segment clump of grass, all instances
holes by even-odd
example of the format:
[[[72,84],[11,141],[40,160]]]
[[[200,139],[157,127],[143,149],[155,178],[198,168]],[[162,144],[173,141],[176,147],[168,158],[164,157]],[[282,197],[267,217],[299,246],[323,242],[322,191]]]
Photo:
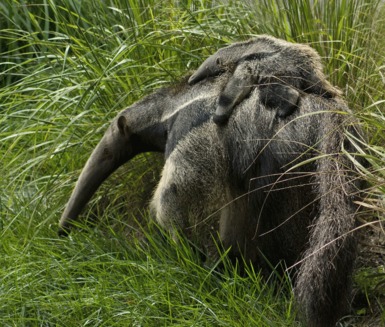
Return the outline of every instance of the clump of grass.
[[[148,237],[150,243],[128,242],[124,236],[112,231],[108,238],[98,233],[76,233],[69,239],[58,240],[53,233],[35,237],[33,242],[21,244],[8,235],[4,244],[12,245],[3,248],[0,260],[2,265],[1,314],[0,321],[3,326],[15,325],[19,326],[44,325],[82,325],[103,326],[152,325],[159,324],[227,326],[245,326],[249,325],[268,326],[290,326],[294,316],[291,312],[285,313],[283,304],[291,295],[284,296],[262,282],[259,274],[249,269],[247,277],[241,277],[235,273],[219,273],[203,267],[187,242],[181,240],[179,247],[170,247],[171,242],[156,236],[154,230]],[[286,315],[287,323],[283,322],[282,314]]]
[[[155,183],[161,166],[161,160],[150,155],[142,156],[120,171],[101,189],[84,214],[92,219],[96,214],[101,222],[96,229],[88,228],[66,240],[56,238],[56,223],[83,164],[116,112],[157,88],[175,81],[200,64],[204,58],[226,43],[248,38],[254,34],[266,33],[293,41],[309,43],[320,52],[331,80],[343,90],[350,105],[361,118],[370,136],[368,143],[373,153],[368,158],[375,169],[366,172],[373,186],[371,192],[379,199],[383,198],[384,116],[384,94],[385,58],[383,54],[384,8],[378,0],[328,1],[232,1],[198,0],[162,2],[138,0],[118,1],[79,0],[35,1],[7,0],[0,3],[0,159],[2,170],[0,181],[0,280],[0,321],[3,326],[78,325],[106,326],[149,325],[158,324],[228,326],[293,326],[295,315],[291,308],[290,291],[281,295],[273,286],[262,281],[258,273],[251,270],[242,278],[229,263],[223,274],[203,266],[185,241],[176,249],[146,231],[147,245],[134,238],[127,239],[127,230],[141,228],[133,220],[144,221],[148,218],[145,209],[146,197]],[[376,202],[375,212],[382,216],[381,206]],[[283,287],[289,290],[288,281]]]

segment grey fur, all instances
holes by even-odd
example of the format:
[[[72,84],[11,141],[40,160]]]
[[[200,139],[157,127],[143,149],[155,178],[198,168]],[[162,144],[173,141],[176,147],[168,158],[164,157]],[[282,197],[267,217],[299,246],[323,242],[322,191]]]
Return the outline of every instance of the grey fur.
[[[210,234],[210,226],[218,225],[221,241],[234,261],[241,256],[266,272],[284,261],[295,281],[294,292],[300,316],[307,327],[332,327],[349,310],[351,276],[355,255],[356,240],[354,235],[356,207],[354,200],[359,193],[360,182],[356,177],[355,166],[346,153],[354,153],[354,147],[344,132],[360,137],[360,131],[345,104],[338,96],[328,97],[312,93],[303,93],[295,111],[286,118],[276,119],[275,111],[265,108],[263,93],[260,88],[250,89],[249,96],[237,105],[226,126],[220,128],[210,120],[222,90],[234,77],[231,72],[225,72],[218,78],[207,77],[201,82],[191,86],[186,82],[156,92],[118,114],[86,163],[60,221],[60,234],[67,234],[72,224],[97,188],[115,169],[141,152],[152,151],[164,152],[166,160],[161,178],[150,205],[155,220],[172,234],[177,229],[204,244],[206,240],[197,236]],[[280,73],[294,80],[299,72],[283,62],[293,62],[291,56],[295,47],[305,62],[301,66],[311,67],[310,75],[323,77],[317,57],[308,47],[276,41],[280,48],[280,58],[273,67],[264,67],[274,75],[274,67],[279,67]],[[321,80],[322,84],[329,85],[326,81]]]
[[[208,77],[216,76],[226,71],[233,71],[232,76],[220,95],[219,103],[214,116],[214,121],[219,125],[225,124],[230,116],[234,107],[246,97],[254,87],[263,87],[271,99],[278,96],[283,99],[279,107],[278,117],[282,118],[292,113],[296,105],[292,105],[293,95],[298,98],[301,92],[312,93],[328,97],[338,96],[338,91],[330,85],[323,75],[318,54],[310,47],[294,44],[267,36],[259,36],[249,41],[237,43],[221,49],[207,59],[189,79],[189,84],[192,85],[201,81]],[[287,87],[288,92],[276,91],[274,87],[267,86],[277,84]],[[286,101],[284,95],[290,96]]]

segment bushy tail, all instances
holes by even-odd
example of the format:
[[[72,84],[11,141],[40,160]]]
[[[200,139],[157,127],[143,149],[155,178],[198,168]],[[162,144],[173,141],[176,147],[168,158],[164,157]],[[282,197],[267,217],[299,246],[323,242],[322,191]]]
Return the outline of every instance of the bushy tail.
[[[358,209],[353,200],[359,191],[359,183],[358,176],[354,169],[354,163],[347,153],[353,152],[353,146],[346,137],[345,128],[353,134],[358,135],[357,127],[344,120],[348,116],[334,112],[330,112],[322,119],[321,136],[319,147],[320,152],[317,169],[317,180],[319,199],[319,214],[311,228],[308,248],[303,256],[297,278],[295,289],[295,293],[299,310],[307,326],[314,327],[332,327],[348,311],[350,304],[350,293],[352,274],[356,249],[356,241],[354,231],[356,224],[355,216]]]

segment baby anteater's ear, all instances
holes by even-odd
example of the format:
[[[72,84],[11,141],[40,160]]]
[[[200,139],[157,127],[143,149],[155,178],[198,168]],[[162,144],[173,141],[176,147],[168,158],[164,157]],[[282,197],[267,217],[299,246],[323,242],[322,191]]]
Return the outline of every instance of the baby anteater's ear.
[[[332,98],[341,95],[341,91],[337,88],[331,85],[326,79],[326,78],[322,72],[315,70],[305,76],[303,80],[303,84],[301,89],[306,93],[316,94],[326,98]]]

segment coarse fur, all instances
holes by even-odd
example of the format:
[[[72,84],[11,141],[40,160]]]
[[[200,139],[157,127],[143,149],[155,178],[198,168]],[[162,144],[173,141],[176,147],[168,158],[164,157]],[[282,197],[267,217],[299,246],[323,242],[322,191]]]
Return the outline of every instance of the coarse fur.
[[[277,119],[275,112],[266,108],[260,87],[250,89],[249,94],[235,108],[226,125],[218,127],[211,118],[217,107],[221,92],[235,76],[229,71],[215,77],[206,76],[201,82],[190,85],[185,80],[177,87],[169,87],[156,92],[118,114],[91,155],[84,168],[60,220],[60,234],[69,234],[72,221],[77,219],[81,211],[99,186],[114,170],[141,152],[156,151],[165,153],[165,166],[150,205],[154,219],[172,234],[177,230],[200,242],[206,242],[198,235],[207,235],[208,226],[218,225],[221,242],[233,260],[242,257],[264,271],[269,271],[271,266],[286,265],[294,280],[294,293],[300,317],[307,327],[332,327],[349,310],[351,276],[355,255],[355,214],[358,209],[353,200],[360,194],[355,165],[360,159],[350,160],[356,149],[346,134],[360,138],[360,130],[346,105],[336,91],[328,97],[313,92],[301,94],[296,109],[289,116]],[[277,67],[282,76],[295,80],[304,74],[290,65],[295,61],[310,70],[306,72],[309,77],[331,87],[323,78],[318,56],[310,48],[277,40],[275,45],[278,51],[274,63],[267,62],[264,71],[274,73]],[[293,54],[303,59],[292,59]],[[273,39],[269,37],[266,42],[271,43]]]
[[[197,70],[189,79],[189,84],[192,85],[201,81],[208,77],[216,76],[226,71],[231,71],[232,75],[221,93],[216,111],[214,115],[214,121],[219,125],[225,124],[230,116],[234,107],[244,99],[257,84],[265,94],[266,102],[266,107],[278,109],[278,116],[282,118],[291,114],[297,105],[300,94],[305,93],[312,93],[327,97],[332,97],[338,95],[338,90],[331,86],[323,75],[318,54],[311,48],[304,45],[293,44],[286,41],[263,35],[248,41],[236,43],[221,49],[206,59]],[[282,100],[277,105],[278,99]],[[283,56],[286,60],[282,61]]]

